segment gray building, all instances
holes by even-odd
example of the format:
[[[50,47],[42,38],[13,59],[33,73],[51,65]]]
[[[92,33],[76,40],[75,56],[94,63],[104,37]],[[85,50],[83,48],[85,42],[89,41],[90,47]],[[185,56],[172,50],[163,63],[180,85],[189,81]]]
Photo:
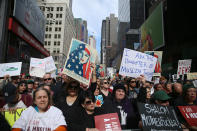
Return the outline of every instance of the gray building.
[[[110,16],[105,18],[107,19],[105,21],[104,19],[102,23],[101,40],[101,52],[102,50],[101,54],[102,54],[101,58],[101,62],[102,64],[106,64],[106,67],[111,67],[112,65],[112,61],[114,58],[116,53],[117,47],[118,49],[117,40],[117,31],[118,23],[118,19],[114,14],[110,14]]]

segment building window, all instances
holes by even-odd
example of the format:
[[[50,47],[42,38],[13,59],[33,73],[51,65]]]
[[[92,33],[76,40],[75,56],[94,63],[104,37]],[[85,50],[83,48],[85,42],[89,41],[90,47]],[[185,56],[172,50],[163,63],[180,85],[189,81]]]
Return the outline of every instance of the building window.
[[[51,12],[50,14],[50,18],[53,18],[53,14]]]
[[[62,23],[61,19],[59,22],[59,25],[63,24]]]
[[[51,7],[51,11],[55,10],[53,9],[55,8]]]
[[[58,34],[58,38],[61,38],[61,34]]]
[[[58,27],[55,27],[55,31],[58,31]]]
[[[56,41],[54,41],[54,46],[56,46]]]
[[[53,50],[53,53],[56,53],[56,50]]]
[[[46,27],[46,31],[48,31],[48,27]]]
[[[57,34],[54,34],[54,38],[57,38]]]
[[[49,16],[51,15],[47,14],[47,18],[51,17]]]
[[[59,18],[59,14],[56,14],[56,18]]]
[[[58,25],[58,21],[56,21],[56,25]]]
[[[60,46],[60,41],[58,41],[58,46]]]
[[[58,53],[61,51],[57,50],[57,54]]]
[[[45,34],[45,38],[48,38],[48,34]]]
[[[60,15],[60,18],[62,18],[62,14],[58,14]]]
[[[59,31],[61,31],[61,27],[59,27]]]
[[[48,40],[48,46],[52,45],[51,44],[50,40],[49,42]]]
[[[51,34],[49,34],[49,38],[51,38]]]
[[[47,41],[45,41],[45,47],[47,45]]]
[[[60,11],[63,11],[63,7],[60,7]]]
[[[49,31],[52,31],[52,27],[49,27]]]
[[[49,10],[50,12],[50,7],[46,7],[48,12]]]
[[[59,11],[59,8],[61,7],[57,7],[57,11]]]

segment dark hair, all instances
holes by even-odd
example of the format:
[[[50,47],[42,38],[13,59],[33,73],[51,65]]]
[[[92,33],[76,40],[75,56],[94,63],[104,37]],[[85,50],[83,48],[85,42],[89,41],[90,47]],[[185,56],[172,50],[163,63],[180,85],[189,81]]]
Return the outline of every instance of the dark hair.
[[[139,89],[139,93],[137,99],[138,102],[146,103],[147,92],[147,88],[151,89],[148,87],[144,87],[146,88],[141,88]]]
[[[82,92],[80,98],[80,104],[84,104],[86,98],[91,99],[94,103],[95,101],[95,97],[93,93],[91,91],[87,90],[87,91]]]
[[[27,87],[27,82],[23,80],[18,83],[17,91],[19,94],[19,86],[24,83],[26,88],[23,92],[22,94],[27,93],[28,92]]]
[[[52,101],[51,103],[51,95],[49,91],[46,89],[42,87],[44,86],[41,87],[36,89],[33,93],[33,102],[36,102],[35,101],[35,97],[37,92],[41,90],[45,91],[47,93],[48,99],[49,103],[48,101],[48,105],[51,105]],[[33,103],[34,108],[36,105],[37,104]]]
[[[63,84],[63,87],[66,87],[65,92],[67,97],[68,93],[68,89],[72,88],[73,87],[77,89],[77,93],[79,91],[80,87],[80,83],[79,82],[75,80],[72,80],[67,83]]]
[[[98,85],[96,84],[98,83],[92,83],[90,87],[87,89],[90,91],[94,94],[94,93],[97,88],[97,86],[98,86],[100,92],[100,86]]]

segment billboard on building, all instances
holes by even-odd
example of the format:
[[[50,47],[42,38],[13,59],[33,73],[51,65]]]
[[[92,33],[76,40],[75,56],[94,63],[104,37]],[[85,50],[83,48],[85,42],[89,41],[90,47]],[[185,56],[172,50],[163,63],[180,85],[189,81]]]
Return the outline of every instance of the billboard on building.
[[[141,51],[150,51],[155,50],[163,46],[164,46],[164,38],[163,21],[163,11],[162,7],[163,7],[162,1],[155,9],[145,22],[144,22],[140,28],[141,35],[140,39],[141,45]]]
[[[45,25],[45,20],[44,16],[38,6],[35,0],[15,0],[14,12],[13,16],[30,32],[42,43],[44,43],[44,39]]]

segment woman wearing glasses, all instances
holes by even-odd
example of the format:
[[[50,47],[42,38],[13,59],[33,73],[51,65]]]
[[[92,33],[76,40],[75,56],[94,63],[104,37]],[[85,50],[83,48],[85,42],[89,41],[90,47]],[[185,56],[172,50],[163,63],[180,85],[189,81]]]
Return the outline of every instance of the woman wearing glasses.
[[[107,99],[111,99],[112,97],[111,96],[111,92],[109,91],[110,85],[110,84],[107,79],[103,79],[101,85],[101,95],[103,95],[104,100]]]
[[[99,130],[95,128],[94,117],[96,115],[100,115],[102,113],[100,109],[101,108],[95,108],[95,98],[92,92],[88,91],[84,91],[86,92],[83,92],[80,98],[80,105],[82,106],[76,107],[69,113],[69,120],[67,121],[68,125],[68,130],[71,131],[97,131]]]
[[[56,102],[55,101],[55,106],[59,108],[63,113],[64,117],[65,115],[66,120],[66,122],[69,117],[68,115],[69,113],[74,107],[79,106],[79,97],[80,83],[78,81],[74,80],[71,81],[67,84],[63,84],[63,88],[66,90],[64,91],[59,95],[61,96],[58,96]]]
[[[57,108],[53,106],[51,106],[50,97],[50,92],[42,87],[34,91],[33,95],[33,99],[34,105],[30,107],[23,111],[21,116],[15,123],[12,128],[13,131],[33,130],[39,130],[62,131],[66,131],[66,123],[61,111]]]

